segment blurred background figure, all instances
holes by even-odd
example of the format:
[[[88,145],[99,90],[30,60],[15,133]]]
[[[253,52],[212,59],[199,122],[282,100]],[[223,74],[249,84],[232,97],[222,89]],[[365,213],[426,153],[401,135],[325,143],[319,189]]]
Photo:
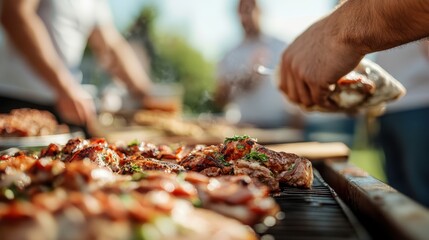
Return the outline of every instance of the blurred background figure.
[[[224,109],[226,118],[233,123],[246,123],[259,127],[270,128],[286,126],[298,126],[299,122],[299,116],[298,111],[295,107],[288,104],[277,88],[275,81],[275,73],[268,75],[258,73],[258,67],[261,66],[270,69],[275,69],[281,54],[286,46],[286,43],[263,33],[260,26],[260,9],[256,0],[240,0],[237,9],[238,14],[244,34],[244,38],[240,44],[227,53],[218,65],[217,86],[215,100]]]
[[[124,83],[135,98],[142,102],[151,100],[147,97],[151,83],[149,78],[138,62],[129,45],[114,26],[107,0],[1,0],[1,22],[6,34],[6,40],[0,48],[0,112],[7,112],[15,108],[27,107],[52,111],[60,120],[67,123],[79,125],[87,125],[95,121],[96,111],[92,96],[79,84],[82,78],[79,66],[87,43],[97,56],[100,64]]]
[[[427,40],[419,42],[413,43],[386,51],[379,52],[375,54],[375,62],[377,63],[404,85],[407,90],[407,94],[402,99],[387,106],[387,113],[378,119],[379,127],[378,139],[385,156],[385,170],[388,182],[392,186],[405,194],[429,207],[429,188],[426,186],[429,181],[429,161],[427,161],[427,152],[429,148],[429,65],[429,45]]]

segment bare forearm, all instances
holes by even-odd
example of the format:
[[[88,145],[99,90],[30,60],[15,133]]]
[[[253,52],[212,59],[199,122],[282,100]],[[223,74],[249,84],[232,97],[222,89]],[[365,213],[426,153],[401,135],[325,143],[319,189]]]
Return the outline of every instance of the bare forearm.
[[[112,54],[113,73],[125,83],[133,94],[138,97],[147,93],[150,87],[151,82],[149,77],[143,69],[136,56],[129,45],[124,39],[120,39],[117,44],[113,47],[111,52]]]
[[[70,78],[72,78],[68,71],[57,54],[54,48],[46,28],[41,20],[37,15],[35,11],[29,10],[16,9],[12,7],[6,8],[9,1],[5,1],[4,4],[2,14],[2,23],[11,41],[33,70],[39,74],[43,80],[47,81],[48,84],[53,87],[56,92],[64,92],[66,89],[71,87]]]
[[[117,31],[112,24],[104,24],[106,25],[96,27],[89,38],[90,45],[98,57],[100,61],[109,72],[116,76],[125,83],[134,96],[138,98],[144,96],[148,91],[151,83],[149,78],[139,63],[139,61],[129,45],[126,41]]]
[[[354,46],[364,54],[394,47],[402,44],[429,36],[429,1],[425,0],[411,0],[407,1],[391,0],[349,0],[340,6],[332,15],[325,19],[330,25],[334,26],[332,34],[338,34],[339,39],[345,43]]]

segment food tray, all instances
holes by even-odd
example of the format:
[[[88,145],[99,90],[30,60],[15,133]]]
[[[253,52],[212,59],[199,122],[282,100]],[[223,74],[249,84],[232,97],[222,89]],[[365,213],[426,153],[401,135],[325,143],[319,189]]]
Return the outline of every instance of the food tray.
[[[0,150],[15,147],[25,148],[32,147],[41,147],[49,145],[50,143],[65,144],[70,138],[79,137],[84,137],[84,133],[80,130],[74,130],[69,133],[65,133],[50,135],[41,136],[21,137],[0,137]]]

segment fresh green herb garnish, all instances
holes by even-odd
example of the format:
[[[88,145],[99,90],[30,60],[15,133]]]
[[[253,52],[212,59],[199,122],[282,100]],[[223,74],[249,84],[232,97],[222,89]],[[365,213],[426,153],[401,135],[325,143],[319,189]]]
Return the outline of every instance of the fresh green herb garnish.
[[[224,158],[224,157],[225,156],[220,153],[215,153],[215,158],[219,161],[225,166],[231,166],[231,163],[227,162]]]
[[[222,161],[221,159],[221,163],[225,166],[231,166],[231,163],[228,162],[223,159]]]
[[[262,162],[264,162],[268,161],[268,158],[266,154],[257,152],[256,151],[252,151],[246,155],[245,158],[247,160],[256,160]]]
[[[131,168],[132,172],[134,173],[139,172],[143,172],[141,167],[137,165],[133,165],[132,163]]]
[[[225,138],[224,142],[225,144],[231,142],[236,141],[240,141],[251,138],[247,135],[240,136],[236,135],[232,136],[234,137],[229,137]]]
[[[290,167],[289,165],[289,168],[286,170],[290,171],[294,169],[295,165],[295,163],[292,163]]]
[[[245,146],[241,144],[237,144],[236,148],[240,150],[244,149],[245,147]]]
[[[137,146],[141,143],[136,139],[134,139],[134,140],[130,142],[127,146],[129,147],[136,146]]]

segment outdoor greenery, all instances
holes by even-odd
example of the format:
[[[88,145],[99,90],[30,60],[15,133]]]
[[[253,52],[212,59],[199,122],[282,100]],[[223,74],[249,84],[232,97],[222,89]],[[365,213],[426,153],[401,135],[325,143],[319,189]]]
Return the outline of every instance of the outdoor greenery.
[[[215,81],[215,63],[207,60],[200,52],[190,45],[188,41],[182,36],[174,31],[163,32],[155,28],[157,15],[157,11],[155,7],[148,6],[144,8],[133,25],[129,29],[127,34],[130,38],[139,40],[146,49],[150,58],[151,74],[153,82],[171,82],[180,83],[184,89],[184,110],[189,113],[197,113],[211,111],[217,111],[210,96],[213,90]]]

